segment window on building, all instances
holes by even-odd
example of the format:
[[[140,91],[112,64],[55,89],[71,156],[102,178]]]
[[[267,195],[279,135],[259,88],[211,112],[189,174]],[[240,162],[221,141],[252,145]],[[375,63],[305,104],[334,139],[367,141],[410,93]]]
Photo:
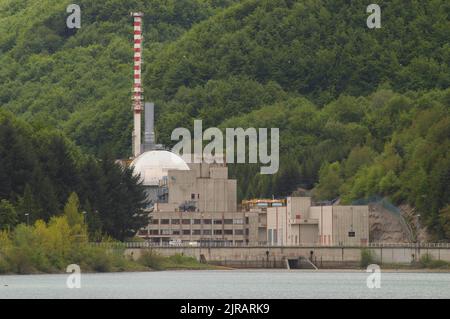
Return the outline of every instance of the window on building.
[[[221,229],[218,229],[214,230],[214,235],[222,235],[222,230]]]
[[[180,219],[172,219],[171,222],[171,224],[178,225],[180,224]]]
[[[170,229],[161,229],[161,235],[171,235],[172,233]]]
[[[232,235],[233,234],[233,230],[231,229],[225,229],[224,232],[225,235]]]
[[[190,235],[191,233],[192,232],[188,229],[184,229],[183,231],[183,235]]]
[[[201,230],[197,229],[199,230],[192,230],[192,235],[201,235]]]
[[[233,219],[224,219],[224,224],[233,224]]]
[[[221,225],[222,223],[222,219],[215,219],[214,222],[215,225]]]
[[[150,230],[150,235],[159,235],[159,230],[155,229],[157,230]]]
[[[243,219],[234,219],[233,222],[233,224],[239,224],[239,225],[243,224]]]
[[[203,230],[203,235],[211,235],[211,230]]]
[[[169,224],[170,220],[168,219],[161,219],[161,223],[162,225],[166,225]]]
[[[194,200],[196,196],[195,195],[193,192],[191,195],[191,200]]]
[[[173,230],[172,233],[174,235],[180,235],[180,231],[178,230]]]
[[[249,219],[247,216],[245,219],[245,223],[248,224],[249,224]]]
[[[183,225],[187,225],[191,224],[191,220],[189,219],[183,219],[182,222]]]
[[[211,224],[212,222],[212,220],[210,219],[204,219],[203,222],[203,224]]]
[[[157,225],[158,223],[159,225],[159,219],[151,219],[151,224]]]
[[[235,235],[243,235],[244,234],[244,230],[242,229],[235,229],[234,232]]]
[[[200,223],[201,225],[201,219],[194,219],[193,224],[199,225]]]

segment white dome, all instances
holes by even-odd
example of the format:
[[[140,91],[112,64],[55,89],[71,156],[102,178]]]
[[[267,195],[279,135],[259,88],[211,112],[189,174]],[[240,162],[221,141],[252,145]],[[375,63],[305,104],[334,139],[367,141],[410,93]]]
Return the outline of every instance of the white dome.
[[[189,167],[181,157],[171,152],[163,150],[156,150],[143,153],[133,160],[131,164],[135,175],[140,175],[144,185],[159,185],[160,180],[161,180],[168,175],[168,170],[189,170]]]

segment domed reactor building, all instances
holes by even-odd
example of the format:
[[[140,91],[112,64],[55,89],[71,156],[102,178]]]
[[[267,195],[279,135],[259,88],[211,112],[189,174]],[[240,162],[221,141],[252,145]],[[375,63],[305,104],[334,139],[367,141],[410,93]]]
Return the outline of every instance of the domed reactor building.
[[[167,150],[161,145],[155,143],[154,124],[154,105],[150,103],[144,103],[145,124],[144,141],[142,145],[135,144],[135,155],[130,163],[135,175],[139,177],[145,189],[149,204],[147,208],[150,219],[149,225],[138,232],[138,236],[158,244],[167,244],[172,243],[192,245],[236,245],[248,243],[245,212],[237,212],[236,188],[237,184],[236,180],[228,179],[228,169],[225,164],[187,163],[179,156]],[[140,136],[139,127],[135,127],[133,134],[133,141]]]

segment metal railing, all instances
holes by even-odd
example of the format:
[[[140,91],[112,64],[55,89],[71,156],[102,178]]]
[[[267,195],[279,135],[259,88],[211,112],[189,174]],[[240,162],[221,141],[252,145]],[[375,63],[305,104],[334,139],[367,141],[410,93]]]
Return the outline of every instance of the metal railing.
[[[90,243],[92,246],[108,248],[168,248],[227,248],[275,248],[279,247],[288,248],[416,248],[420,249],[425,248],[439,248],[450,249],[450,243],[370,243],[363,245],[346,243],[339,245],[327,245],[314,243],[310,244],[280,245],[268,244],[264,242],[244,244],[221,242],[203,242],[195,245],[184,243],[173,245],[166,243],[155,243],[145,241],[147,242],[114,242]]]

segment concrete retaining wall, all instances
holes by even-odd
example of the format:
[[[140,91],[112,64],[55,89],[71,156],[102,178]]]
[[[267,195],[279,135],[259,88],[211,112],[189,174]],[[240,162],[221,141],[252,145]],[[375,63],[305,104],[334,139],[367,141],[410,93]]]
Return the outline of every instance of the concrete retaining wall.
[[[215,247],[211,248],[199,247],[155,247],[151,248],[130,248],[126,250],[126,254],[138,259],[142,251],[147,250],[151,250],[165,256],[170,256],[176,254],[182,254],[194,257],[200,261],[202,254],[208,263],[219,264],[232,267],[255,268],[284,268],[285,263],[285,259],[294,259],[300,256],[311,258],[315,262],[317,266],[324,268],[334,268],[338,267],[345,268],[358,266],[361,259],[361,252],[362,248],[358,247]],[[437,260],[442,260],[450,262],[450,248],[425,248],[403,247],[384,247],[380,248],[363,248],[370,250],[374,258],[374,262],[380,265],[385,264],[409,264],[414,261],[419,261],[422,256],[428,254]]]

